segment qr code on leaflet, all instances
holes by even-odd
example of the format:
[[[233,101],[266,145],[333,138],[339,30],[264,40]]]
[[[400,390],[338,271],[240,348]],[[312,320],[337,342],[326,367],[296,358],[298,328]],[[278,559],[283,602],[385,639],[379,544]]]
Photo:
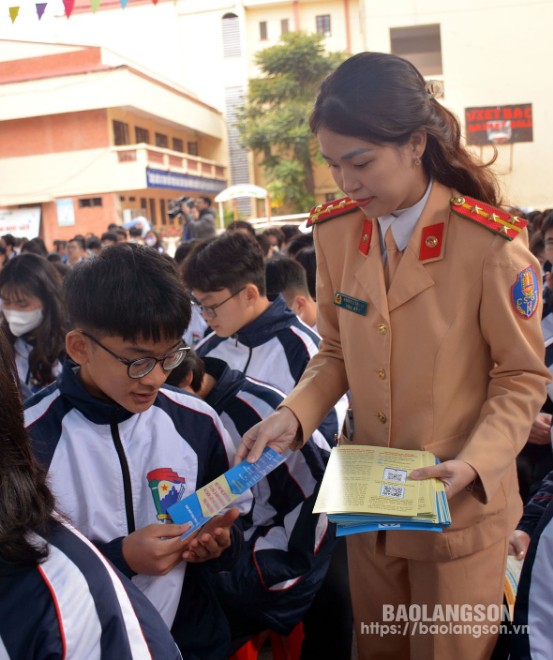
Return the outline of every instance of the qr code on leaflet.
[[[405,483],[407,478],[407,471],[391,468],[385,468],[383,476],[384,480]]]
[[[382,496],[395,498],[400,499],[404,498],[405,488],[400,486],[396,486],[385,484],[381,485],[380,495]]]

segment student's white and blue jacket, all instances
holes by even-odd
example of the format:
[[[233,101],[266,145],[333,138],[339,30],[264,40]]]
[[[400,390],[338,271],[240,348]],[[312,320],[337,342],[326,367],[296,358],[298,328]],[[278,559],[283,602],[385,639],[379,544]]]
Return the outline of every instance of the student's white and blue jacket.
[[[25,421],[35,454],[48,471],[49,484],[57,500],[58,508],[124,573],[147,595],[171,630],[185,658],[192,657],[209,658],[223,658],[227,633],[226,623],[214,597],[207,589],[202,575],[208,570],[220,570],[230,567],[240,554],[242,532],[234,525],[232,546],[217,560],[189,566],[184,561],[164,576],[134,575],[122,556],[122,540],[133,531],[164,520],[158,481],[164,480],[171,496],[163,501],[165,506],[192,493],[227,470],[232,463],[235,451],[233,443],[217,415],[206,403],[194,396],[170,387],[162,387],[150,409],[134,415],[113,402],[90,396],[78,376],[78,368],[66,360],[60,379],[26,402]],[[238,508],[247,510],[251,505],[250,494]]]
[[[286,635],[301,621],[325,577],[335,543],[335,526],[330,523],[325,514],[313,514],[313,508],[331,449],[321,432],[316,431],[299,451],[291,452],[288,460],[253,487],[254,505],[251,513],[243,518],[246,548],[231,571],[211,576],[223,603],[233,611],[235,621],[240,610],[261,629],[268,628]],[[246,431],[273,412],[284,399],[284,394],[274,388],[245,376],[237,370],[231,370],[223,361],[213,358],[205,358],[206,370],[217,381],[205,400],[216,410],[237,447]]]
[[[0,658],[14,660],[30,658],[63,658],[77,660],[84,658],[116,658],[120,660],[135,660],[139,658],[152,658],[156,660],[178,660],[181,656],[173,638],[156,610],[146,597],[126,578],[113,568],[91,543],[66,523],[54,522],[44,537],[34,534],[28,539],[41,545],[48,543],[49,555],[40,565],[21,566],[0,558]]]
[[[213,357],[223,360],[233,369],[272,386],[286,394],[290,393],[301,377],[311,357],[317,353],[321,337],[304,323],[286,305],[280,294],[259,317],[229,338],[220,337],[212,333],[196,346],[196,352],[202,357]],[[334,442],[336,434],[340,434],[349,403],[344,395],[318,428],[330,443]]]
[[[526,532],[531,538],[520,576],[516,598],[512,633],[510,637],[511,645],[509,657],[513,660],[534,660],[551,658],[553,646],[553,600],[552,596],[553,574],[553,470],[542,481],[537,491],[525,506],[523,515],[516,529]]]

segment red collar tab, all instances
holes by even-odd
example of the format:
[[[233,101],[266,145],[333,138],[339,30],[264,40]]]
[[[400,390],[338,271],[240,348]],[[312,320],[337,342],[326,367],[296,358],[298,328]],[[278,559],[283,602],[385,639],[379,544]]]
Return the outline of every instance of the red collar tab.
[[[472,220],[492,232],[498,234],[507,240],[511,241],[518,236],[521,231],[528,225],[527,221],[521,218],[514,216],[507,212],[466,196],[457,196],[450,199],[451,210],[457,215]]]
[[[364,222],[359,245],[359,250],[362,254],[367,255],[370,247],[373,224],[370,219],[365,219]]]
[[[424,227],[422,231],[419,256],[419,260],[422,261],[440,257],[442,249],[443,241],[444,223],[440,223]]]
[[[335,200],[316,206],[311,210],[309,218],[307,222],[307,227],[332,219],[332,218],[344,215],[358,209],[357,203],[347,197],[341,199]]]

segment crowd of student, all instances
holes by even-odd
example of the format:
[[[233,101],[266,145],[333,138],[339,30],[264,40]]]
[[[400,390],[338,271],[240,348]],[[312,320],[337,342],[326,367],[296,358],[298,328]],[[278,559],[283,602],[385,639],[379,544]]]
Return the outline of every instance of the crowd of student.
[[[154,657],[169,657],[167,627],[184,658],[226,658],[249,638],[267,629],[287,636],[301,621],[304,633],[302,658],[350,657],[352,641],[352,622],[345,548],[324,516],[311,514],[329,452],[347,421],[348,398],[342,398],[302,449],[256,487],[232,509],[214,520],[193,541],[180,539],[185,528],[162,522],[171,499],[155,498],[153,484],[187,495],[228,469],[245,432],[276,409],[298,381],[320,342],[316,330],[315,254],[310,234],[301,234],[296,227],[271,228],[256,236],[249,223],[237,220],[215,239],[184,241],[171,258],[156,240],[145,242],[111,226],[96,248],[76,237],[48,254],[39,238],[21,244],[6,234],[0,246],[6,258],[0,273],[4,372],[17,374],[22,399],[26,401],[25,425],[31,441],[31,457],[23,428],[10,432],[24,453],[37,488],[45,490],[42,467],[55,497],[38,527],[25,523],[22,530],[40,537],[43,550],[18,556],[0,542],[0,570],[9,576],[10,597],[3,587],[0,610],[23,608],[28,592],[17,584],[38,564],[33,580],[67,604],[48,615],[48,625],[28,619],[29,633],[2,617],[0,639],[13,658],[45,646],[72,649],[65,637],[74,624],[70,616],[71,598],[58,576],[70,558],[82,596],[94,609],[99,593],[93,583],[100,579],[113,594],[104,605],[109,610],[112,599],[130,598],[139,621],[117,615],[118,625],[134,632],[140,627]],[[547,529],[553,486],[551,438],[551,401],[548,396],[518,460],[520,490],[527,509],[511,540],[510,552],[524,559],[533,531]],[[551,346],[550,269],[553,262],[553,214],[535,214],[530,246],[543,267],[544,299],[543,324],[546,346]],[[104,634],[108,624],[98,612],[78,629],[78,656],[100,644],[133,658],[118,634]],[[528,556],[534,568],[528,580],[543,572],[537,539]],[[96,549],[111,561],[124,590],[113,588],[114,573]],[[151,602],[159,614],[145,622],[141,613]],[[553,353],[548,349],[545,363],[551,367]],[[11,390],[4,400],[17,398]]]
[[[254,488],[252,495],[214,521],[192,540],[182,541],[183,527],[162,522],[168,504],[214,479],[230,467],[243,433],[276,408],[297,382],[317,347],[314,292],[307,284],[315,278],[312,242],[294,228],[270,229],[257,238],[248,223],[236,222],[218,238],[184,242],[173,256],[135,240],[111,240],[114,228],[102,235],[100,249],[87,251],[79,236],[49,253],[25,249],[9,236],[2,238],[8,255],[0,274],[0,291],[6,364],[13,359],[25,408],[25,424],[35,460],[46,470],[48,483],[55,496],[56,519],[31,532],[40,533],[53,556],[59,534],[77,533],[65,523],[75,525],[115,566],[125,589],[133,594],[128,578],[147,596],[170,631],[184,658],[226,658],[251,636],[269,629],[286,636],[301,622],[303,626],[303,658],[317,658],[330,651],[337,658],[351,654],[352,624],[345,550],[325,516],[311,513],[329,453],[344,424],[348,403],[344,396],[301,450]],[[39,653],[41,629],[22,638],[13,627],[0,625],[0,639],[11,657],[21,657],[26,643]],[[78,657],[100,644],[119,649],[105,632],[109,622],[92,620],[80,633]],[[48,640],[50,647],[63,648],[65,631],[71,630],[70,608],[53,611]],[[40,580],[63,602],[68,586],[49,581],[43,574],[46,564],[39,564]],[[26,590],[15,590],[1,607],[23,607]],[[13,570],[12,587],[23,569],[11,553],[4,556],[0,545],[0,555]],[[80,581],[92,604],[97,597],[88,575]],[[285,253],[306,253],[307,270]],[[74,242],[80,250],[78,261],[63,253]],[[171,492],[168,498],[155,499],[162,485]],[[156,654],[156,643],[151,644],[154,657],[172,657],[166,651]],[[39,559],[23,561],[25,573]]]

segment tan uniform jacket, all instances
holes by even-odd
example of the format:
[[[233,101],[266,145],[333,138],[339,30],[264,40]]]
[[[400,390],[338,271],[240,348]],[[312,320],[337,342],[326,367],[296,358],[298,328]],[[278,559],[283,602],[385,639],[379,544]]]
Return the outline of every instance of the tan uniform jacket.
[[[354,418],[354,443],[429,450],[443,460],[458,458],[472,465],[480,477],[481,490],[463,491],[450,501],[452,527],[444,533],[412,532],[386,532],[386,553],[399,557],[439,561],[465,556],[509,535],[522,515],[514,459],[526,441],[533,421],[545,399],[545,387],[550,377],[544,365],[544,349],[540,324],[541,302],[529,319],[515,311],[511,293],[520,272],[531,264],[541,284],[539,264],[528,250],[526,231],[511,242],[479,225],[451,213],[449,200],[456,193],[435,182],[430,195],[387,294],[385,289],[377,221],[373,219],[368,255],[359,250],[366,220],[360,210],[338,217],[314,227],[318,266],[317,277],[318,330],[323,339],[318,354],[313,357],[298,385],[283,403],[297,415],[306,439],[339,397],[350,388]],[[443,236],[433,257],[420,259],[420,248],[428,236],[428,227],[443,224]],[[335,305],[336,292],[367,302],[365,316]],[[376,535],[369,534],[367,542],[373,542]]]

